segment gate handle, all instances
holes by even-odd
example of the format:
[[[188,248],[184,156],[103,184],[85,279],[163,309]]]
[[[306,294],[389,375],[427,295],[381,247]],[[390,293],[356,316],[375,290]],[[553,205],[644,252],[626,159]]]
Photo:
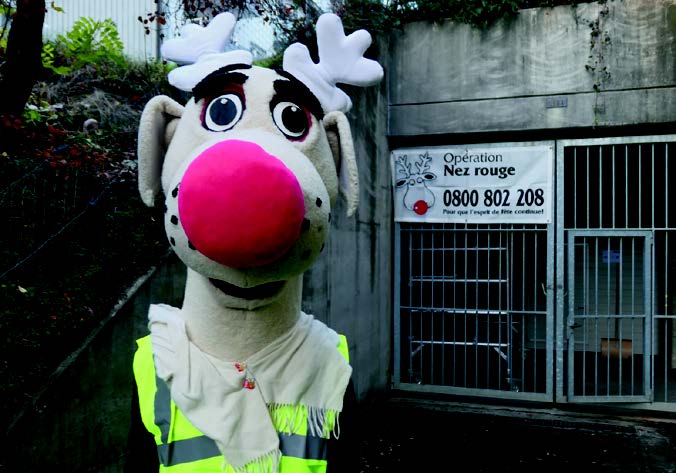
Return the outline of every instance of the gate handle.
[[[582,327],[582,324],[578,323],[571,323],[573,324],[569,324],[569,328],[574,329]]]

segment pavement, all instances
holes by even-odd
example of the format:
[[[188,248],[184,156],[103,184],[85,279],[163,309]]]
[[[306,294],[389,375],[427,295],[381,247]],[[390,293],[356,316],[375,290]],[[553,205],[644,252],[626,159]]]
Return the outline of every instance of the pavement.
[[[554,472],[640,472],[653,473],[676,472],[676,419],[653,417],[570,412],[556,408],[540,409],[454,403],[396,397],[363,405],[361,415],[363,428],[360,455],[360,472],[379,472]]]

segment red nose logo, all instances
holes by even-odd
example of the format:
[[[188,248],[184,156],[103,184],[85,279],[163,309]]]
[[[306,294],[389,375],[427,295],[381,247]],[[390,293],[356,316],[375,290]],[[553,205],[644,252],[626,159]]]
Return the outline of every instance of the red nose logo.
[[[180,218],[187,237],[197,250],[209,258],[224,265],[236,268],[246,268],[263,266],[279,259],[287,254],[298,238],[305,213],[305,208],[302,190],[294,174],[279,160],[254,143],[236,140],[228,140],[214,145],[203,152],[189,165],[180,183],[178,202]]]
[[[418,214],[419,215],[423,215],[427,212],[428,208],[428,206],[427,202],[423,200],[419,200],[414,204],[413,208],[414,212]]]

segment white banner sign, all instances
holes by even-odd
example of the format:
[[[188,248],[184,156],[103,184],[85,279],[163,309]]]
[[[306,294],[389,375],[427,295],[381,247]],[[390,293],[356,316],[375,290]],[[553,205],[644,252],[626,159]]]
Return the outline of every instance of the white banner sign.
[[[552,168],[554,153],[553,146],[492,147],[478,145],[472,146],[416,148],[399,149],[391,152],[394,192],[395,221],[414,222],[511,223],[550,223],[552,203]]]

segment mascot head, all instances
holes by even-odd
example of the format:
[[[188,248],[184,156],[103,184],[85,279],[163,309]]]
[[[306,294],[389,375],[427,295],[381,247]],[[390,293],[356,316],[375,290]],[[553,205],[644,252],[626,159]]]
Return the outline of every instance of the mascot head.
[[[320,63],[314,63],[306,47],[296,42],[285,51],[282,71],[253,66],[250,52],[232,49],[229,40],[237,20],[230,12],[217,15],[206,28],[190,23],[183,28],[180,37],[163,43],[162,56],[181,65],[169,73],[169,83],[193,95],[184,107],[166,96],[153,97],[142,114],[139,132],[139,185],[143,202],[153,207],[162,189],[164,196],[166,234],[174,251],[187,266],[207,278],[230,306],[251,308],[275,299],[289,279],[304,272],[323,250],[331,218],[331,212],[340,191],[346,199],[348,217],[356,210],[358,201],[358,175],[350,127],[344,114],[352,106],[349,98],[336,83],[365,86],[380,82],[384,72],[379,64],[362,56],[371,43],[370,34],[362,29],[346,36],[339,18],[331,13],[320,16],[316,28]]]

